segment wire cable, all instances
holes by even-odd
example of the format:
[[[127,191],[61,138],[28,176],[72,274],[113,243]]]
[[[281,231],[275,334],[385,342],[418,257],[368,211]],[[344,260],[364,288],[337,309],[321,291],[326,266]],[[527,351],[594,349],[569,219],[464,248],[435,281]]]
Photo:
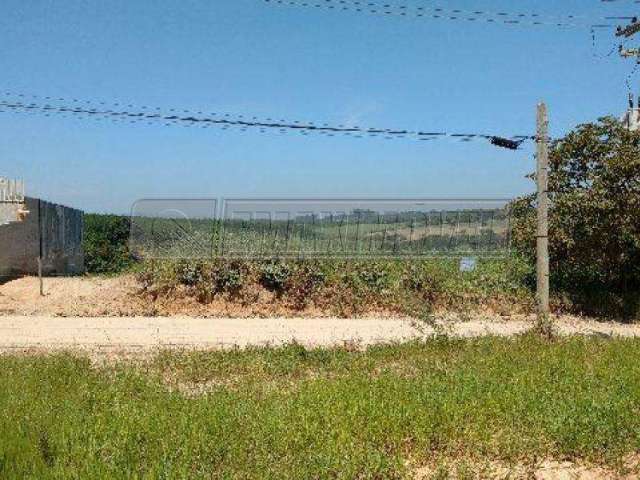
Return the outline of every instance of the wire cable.
[[[145,123],[151,125],[194,127],[208,128],[215,127],[224,129],[237,128],[241,130],[256,129],[262,132],[275,131],[280,133],[297,132],[304,135],[317,134],[330,136],[345,135],[357,138],[369,137],[387,139],[411,139],[421,141],[428,141],[443,138],[449,138],[465,142],[476,140],[485,140],[497,146],[516,150],[524,141],[536,139],[529,135],[504,136],[481,133],[463,133],[440,131],[431,131],[336,125],[314,122],[260,120],[255,117],[249,119],[245,116],[226,113],[206,114],[201,111],[194,112],[186,109],[166,109],[146,106],[135,108],[133,104],[85,100],[75,98],[70,101],[64,98],[5,92],[5,97],[19,97],[0,101],[0,112],[28,113],[46,116],[56,115],[71,116],[75,118],[128,123]],[[45,99],[45,102],[24,100],[29,99]],[[117,108],[107,108],[108,104]]]
[[[588,27],[596,26],[600,28],[614,28],[614,24],[600,23],[608,18],[598,18],[597,22],[586,22],[587,18],[575,15],[555,16],[546,16],[535,13],[513,13],[500,11],[496,12],[481,10],[469,10],[435,7],[413,6],[386,2],[382,3],[377,3],[373,1],[359,0],[263,0],[266,4],[301,7],[339,11],[366,13],[370,14],[455,21],[480,22],[516,26]]]

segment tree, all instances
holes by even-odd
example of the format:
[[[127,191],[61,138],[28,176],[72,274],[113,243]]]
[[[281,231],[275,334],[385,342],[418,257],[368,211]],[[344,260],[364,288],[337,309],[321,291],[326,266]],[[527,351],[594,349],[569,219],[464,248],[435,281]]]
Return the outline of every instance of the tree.
[[[550,207],[550,255],[552,288],[557,293],[565,294],[586,313],[622,315],[627,318],[639,315],[640,294],[640,132],[630,132],[621,122],[609,117],[592,123],[582,125],[552,145],[550,156],[549,187]],[[535,254],[535,194],[516,199],[513,205],[513,246],[532,260]]]

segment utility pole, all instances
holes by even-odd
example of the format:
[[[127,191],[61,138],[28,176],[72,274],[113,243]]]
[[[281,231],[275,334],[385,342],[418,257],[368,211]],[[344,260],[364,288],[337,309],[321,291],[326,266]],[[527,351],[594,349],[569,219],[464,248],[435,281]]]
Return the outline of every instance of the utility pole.
[[[41,205],[42,201],[38,198],[38,232],[39,250],[37,262],[39,283],[39,290],[40,296],[44,296],[43,275],[43,271],[42,267],[43,263],[43,241],[42,222],[42,218]]]
[[[40,284],[40,296],[44,298],[44,285],[42,279],[42,252],[43,248],[42,239],[42,200],[38,199],[38,280]]]
[[[638,105],[634,105],[633,94],[629,91],[629,110],[622,119],[629,130],[640,130],[640,101]],[[618,26],[616,32],[616,37],[622,37],[629,38],[633,37],[640,32],[640,23],[637,17],[634,17],[629,25],[625,26]],[[636,59],[636,70],[640,64],[640,48],[626,48],[621,44],[619,47],[619,53],[622,58],[627,59]],[[631,73],[627,79],[627,84],[630,89],[629,82],[631,75]]]
[[[545,103],[540,103],[537,107],[537,159],[537,171],[536,175],[537,187],[537,230],[536,239],[537,261],[536,267],[537,273],[537,326],[539,331],[545,335],[551,335],[549,296],[549,251],[548,228],[548,167],[549,163],[548,154],[548,115]]]

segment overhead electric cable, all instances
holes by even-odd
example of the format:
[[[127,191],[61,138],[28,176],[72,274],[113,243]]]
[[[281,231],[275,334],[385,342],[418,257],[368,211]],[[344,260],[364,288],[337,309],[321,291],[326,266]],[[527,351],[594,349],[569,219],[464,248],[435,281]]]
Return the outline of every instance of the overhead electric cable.
[[[604,17],[591,20],[587,17],[573,15],[555,16],[547,16],[534,13],[514,13],[501,11],[471,10],[452,8],[443,8],[436,6],[416,6],[405,4],[396,4],[384,1],[338,0],[262,0],[267,3],[277,5],[311,8],[382,15],[453,21],[481,22],[506,25],[521,26],[585,27],[614,28],[614,24],[602,23],[610,18]]]
[[[337,125],[332,125],[325,123],[277,120],[268,119],[260,120],[256,117],[249,117],[225,113],[214,113],[206,114],[201,111],[182,109],[143,106],[137,107],[129,103],[110,103],[99,101],[83,100],[75,98],[69,100],[58,97],[32,95],[28,94],[5,92],[5,97],[19,97],[0,101],[0,112],[21,112],[45,115],[70,115],[76,117],[128,122],[133,123],[145,122],[151,124],[169,126],[173,125],[206,127],[237,128],[244,130],[255,128],[261,131],[298,132],[304,135],[312,133],[332,136],[337,134],[357,137],[377,137],[385,139],[406,138],[422,141],[426,141],[449,137],[462,141],[487,140],[492,144],[503,148],[516,149],[525,141],[535,139],[529,135],[516,135],[511,137],[481,133],[460,133],[441,131],[429,131]]]

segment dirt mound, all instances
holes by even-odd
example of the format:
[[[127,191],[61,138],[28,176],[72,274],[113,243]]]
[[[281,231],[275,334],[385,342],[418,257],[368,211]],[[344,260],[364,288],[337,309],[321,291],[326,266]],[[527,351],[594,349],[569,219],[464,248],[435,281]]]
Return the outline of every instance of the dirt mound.
[[[35,277],[26,277],[8,282],[0,286],[0,314],[9,315],[34,315],[45,314],[59,316],[127,316],[148,313],[149,303],[137,294],[136,280],[131,276],[113,277],[96,277],[44,278],[45,296],[39,296],[39,280]]]
[[[88,317],[155,316],[189,316],[219,318],[274,317],[297,317],[314,318],[335,316],[335,313],[316,307],[310,306],[300,310],[285,304],[276,298],[275,294],[264,289],[258,289],[241,300],[233,299],[223,296],[216,298],[211,303],[200,303],[182,287],[156,296],[143,290],[133,274],[114,277],[61,277],[44,279],[44,296],[39,296],[39,280],[35,277],[25,277],[0,285],[0,315],[38,315]],[[358,316],[396,317],[398,316],[378,309]]]

